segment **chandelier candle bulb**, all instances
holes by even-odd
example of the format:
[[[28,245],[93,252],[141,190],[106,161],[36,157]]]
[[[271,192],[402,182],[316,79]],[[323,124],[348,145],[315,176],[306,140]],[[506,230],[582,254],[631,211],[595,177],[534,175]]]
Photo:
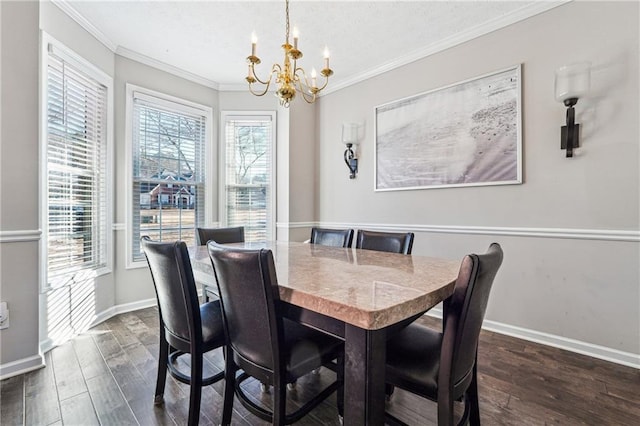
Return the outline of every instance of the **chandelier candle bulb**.
[[[295,26],[294,25],[293,32],[293,39],[294,43],[293,45],[294,49],[297,49],[298,47],[299,31],[297,27]]]
[[[317,87],[317,73],[315,69],[316,68],[312,68],[311,74],[312,82],[312,87]]]
[[[325,69],[329,69],[329,56],[330,56],[329,52],[328,47],[325,46],[324,53],[324,67]]]
[[[256,54],[257,36],[255,32],[252,32],[251,39],[252,47],[252,51],[251,56],[255,56]]]

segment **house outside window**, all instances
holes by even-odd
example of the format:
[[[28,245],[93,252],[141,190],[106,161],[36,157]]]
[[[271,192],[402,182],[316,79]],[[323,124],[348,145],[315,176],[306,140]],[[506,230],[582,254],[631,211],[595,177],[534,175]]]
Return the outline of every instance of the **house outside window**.
[[[132,85],[127,85],[127,116],[129,120],[127,134],[130,140],[130,190],[129,201],[131,206],[129,216],[131,224],[128,228],[129,244],[128,265],[133,266],[144,265],[144,256],[140,248],[140,238],[145,235],[156,241],[172,241],[181,240],[190,245],[195,244],[195,227],[204,226],[205,219],[207,154],[212,114],[211,108],[172,97]]]

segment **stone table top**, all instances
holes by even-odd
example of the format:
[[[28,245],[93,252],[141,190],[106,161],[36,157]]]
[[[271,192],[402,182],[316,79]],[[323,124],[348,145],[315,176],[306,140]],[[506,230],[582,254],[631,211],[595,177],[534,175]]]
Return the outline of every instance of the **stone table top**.
[[[390,253],[359,249],[349,249],[302,243],[276,241],[272,242],[233,244],[237,246],[255,249],[262,248],[272,249],[274,256],[281,299],[294,305],[332,317],[364,329],[376,330],[398,322],[431,308],[452,294],[460,262],[438,258]],[[212,276],[212,268],[206,246],[189,247],[194,274]]]

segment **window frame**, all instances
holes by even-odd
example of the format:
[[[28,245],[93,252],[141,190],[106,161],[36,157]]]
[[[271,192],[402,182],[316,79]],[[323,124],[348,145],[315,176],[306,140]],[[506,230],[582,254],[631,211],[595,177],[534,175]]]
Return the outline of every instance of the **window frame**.
[[[133,129],[134,93],[136,92],[147,98],[151,98],[158,105],[173,110],[192,114],[196,113],[204,117],[205,134],[204,145],[205,156],[204,167],[204,209],[203,216],[206,223],[212,210],[213,192],[211,181],[213,168],[212,149],[213,137],[213,107],[204,105],[133,84],[127,82],[126,86],[125,131],[125,147],[126,187],[125,192],[126,218],[125,222],[126,226],[125,236],[126,240],[126,269],[147,268],[146,260],[133,260],[133,253],[134,220],[133,211]]]
[[[218,212],[219,222],[223,227],[228,225],[227,211],[226,174],[226,123],[230,117],[237,117],[245,119],[257,119],[261,117],[270,117],[272,125],[271,132],[271,171],[268,183],[270,187],[269,208],[266,215],[272,219],[267,223],[267,232],[271,237],[272,240],[276,241],[277,186],[277,160],[276,162],[277,154],[277,116],[276,111],[270,110],[253,110],[249,111],[231,110],[225,110],[221,112],[219,131],[220,133],[219,141],[218,172],[219,186],[218,191],[219,197]]]
[[[77,70],[87,75],[106,88],[106,103],[105,107],[106,121],[104,128],[105,136],[105,212],[104,210],[105,230],[104,241],[105,245],[104,266],[93,270],[95,278],[113,272],[113,189],[114,167],[113,157],[114,147],[114,87],[113,78],[83,57],[44,31],[41,31],[40,43],[39,98],[39,152],[40,162],[39,197],[40,203],[39,214],[40,228],[44,237],[40,239],[39,250],[41,260],[39,264],[40,274],[40,292],[44,294],[57,288],[49,284],[48,267],[48,231],[49,227],[48,188],[49,183],[47,170],[48,158],[48,69],[50,61],[49,54],[51,49],[57,56]]]

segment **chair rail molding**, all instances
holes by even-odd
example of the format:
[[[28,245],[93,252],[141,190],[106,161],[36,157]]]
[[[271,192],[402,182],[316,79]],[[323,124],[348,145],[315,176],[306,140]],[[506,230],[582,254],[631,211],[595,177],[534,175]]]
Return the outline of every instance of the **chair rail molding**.
[[[39,241],[42,236],[42,231],[39,229],[32,230],[22,230],[0,231],[0,243],[26,242],[33,241]]]
[[[303,228],[310,228],[314,226],[330,228],[343,228],[366,229],[381,231],[410,232],[464,234],[493,235],[524,237],[564,239],[597,240],[631,242],[640,242],[640,230],[592,229],[566,228],[507,227],[485,226],[441,225],[406,224],[360,223],[324,222],[319,221],[317,222],[291,222],[287,223],[281,222],[277,223],[277,227],[290,229]]]

